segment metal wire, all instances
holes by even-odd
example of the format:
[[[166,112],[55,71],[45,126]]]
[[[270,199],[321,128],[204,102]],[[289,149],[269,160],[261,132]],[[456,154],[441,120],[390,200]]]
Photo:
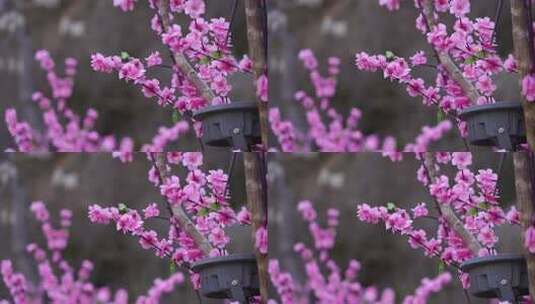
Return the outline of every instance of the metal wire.
[[[494,42],[497,30],[498,30],[498,26],[500,23],[501,14],[503,7],[503,0],[497,0],[497,6],[494,21],[495,26],[494,27],[491,39],[491,43],[494,44]]]
[[[527,26],[529,35],[528,40],[530,47],[530,52],[532,64],[531,71],[529,72],[533,72],[535,69],[535,53],[533,35],[533,22],[532,5],[531,0],[524,0],[524,5],[527,11],[528,15],[528,24]]]
[[[229,195],[230,187],[230,182],[233,174],[233,170],[235,165],[236,159],[236,155],[239,153],[237,152],[231,152],[231,158],[229,164],[227,168],[228,176],[227,183],[225,189],[224,196],[226,199]]]
[[[227,32],[225,40],[225,43],[228,44],[228,40],[230,36],[231,31],[233,26],[239,5],[239,0],[234,0],[234,1],[231,13],[231,18],[228,31]]]
[[[261,0],[261,5],[263,9],[264,15],[263,14],[264,20],[263,28],[264,34],[264,45],[265,51],[266,61],[267,63],[268,49],[268,22],[267,5],[266,0]]]
[[[495,187],[494,195],[496,195],[498,194],[499,184],[501,180],[503,166],[506,158],[508,154],[507,152],[501,152],[499,161],[498,168],[496,172],[498,176],[496,184],[496,189]]]

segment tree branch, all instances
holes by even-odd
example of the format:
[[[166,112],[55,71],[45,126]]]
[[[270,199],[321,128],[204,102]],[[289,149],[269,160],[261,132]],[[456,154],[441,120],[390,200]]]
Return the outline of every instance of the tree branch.
[[[448,224],[463,240],[466,245],[471,251],[473,254],[477,255],[482,248],[483,248],[475,236],[466,230],[462,221],[459,219],[450,205],[448,205],[437,203],[438,206],[442,215]],[[428,152],[423,156],[425,157],[424,164],[428,173],[428,176],[431,183],[435,182],[437,177],[437,173],[435,169],[434,157],[433,153]]]
[[[204,99],[210,104],[216,96],[207,83],[202,80],[195,69],[190,63],[186,57],[183,53],[171,53],[172,58],[175,64],[180,70],[185,77],[194,85]],[[161,20],[163,31],[165,34],[168,30],[170,25],[169,10],[169,0],[161,0],[161,4],[159,6],[159,13]]]
[[[253,152],[243,152],[246,183],[246,189],[247,193],[248,205],[252,217],[253,235],[253,239],[255,239],[257,230],[261,228],[267,228],[267,201],[265,167],[265,154],[261,152],[257,153]],[[267,263],[268,264],[267,256],[255,250],[257,260],[260,286],[261,299],[261,303],[267,303],[268,295],[268,284],[269,280]]]
[[[267,77],[267,47],[266,8],[267,10],[265,0],[245,0],[245,9],[247,25],[247,33],[249,48],[249,55],[253,63],[253,69],[256,83],[260,77],[264,75]],[[268,110],[267,103],[263,101],[257,96],[257,101],[259,113],[261,132],[262,144],[266,150],[268,147],[268,136],[269,132],[268,115]]]
[[[476,104],[477,99],[481,96],[473,84],[464,77],[461,70],[457,66],[452,59],[449,54],[439,51],[435,49],[436,54],[440,63],[445,69],[449,74],[451,78],[459,84],[463,91],[473,104]],[[429,32],[436,26],[434,15],[434,4],[432,0],[423,0],[423,4],[421,1],[423,12],[423,16],[425,17]]]
[[[172,217],[176,219],[181,229],[185,231],[195,242],[205,255],[209,255],[213,248],[209,241],[197,230],[194,224],[186,213],[181,206],[173,206],[168,202],[172,213]],[[153,153],[154,157],[154,162],[155,166],[158,171],[160,178],[161,183],[165,182],[169,177],[167,168],[166,157],[166,153]]]

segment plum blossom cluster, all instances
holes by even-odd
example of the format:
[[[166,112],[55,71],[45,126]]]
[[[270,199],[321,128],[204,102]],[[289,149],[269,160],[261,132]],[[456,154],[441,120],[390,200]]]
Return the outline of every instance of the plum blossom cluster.
[[[447,265],[458,267],[459,264],[473,257],[497,254],[496,246],[498,239],[496,228],[502,225],[520,225],[520,214],[513,205],[507,212],[500,206],[497,185],[498,176],[490,169],[471,170],[472,156],[469,152],[441,152],[432,154],[433,164],[423,163],[417,171],[417,179],[427,190],[433,201],[431,204],[423,202],[415,204],[411,209],[398,208],[394,203],[390,203],[385,206],[371,206],[365,203],[359,204],[357,210],[357,218],[364,222],[374,224],[383,223],[387,231],[406,237],[411,247],[415,249],[422,249],[427,257],[437,257]],[[424,219],[433,220],[437,224],[434,234],[418,227],[416,223]],[[476,243],[479,250],[475,252],[460,234],[467,232]],[[466,289],[469,285],[468,278],[465,274],[461,274],[462,283]],[[458,218],[458,225],[462,226],[462,231],[451,221]],[[436,177],[429,172],[437,172]],[[416,154],[418,159],[422,159],[421,155]],[[437,214],[432,214],[435,209]],[[447,172],[452,172],[450,176]]]
[[[16,110],[12,108],[6,110],[5,119],[8,129],[16,144],[16,149],[23,152],[44,150],[71,151],[110,151],[115,149],[117,139],[113,136],[103,136],[93,129],[99,113],[91,108],[86,111],[85,117],[80,117],[69,107],[68,102],[73,93],[74,79],[76,72],[77,60],[68,57],[65,61],[64,77],[60,76],[55,70],[56,64],[47,50],[41,50],[36,53],[35,58],[40,64],[41,68],[47,73],[47,80],[51,90],[51,97],[47,97],[43,92],[37,91],[32,95],[32,99],[38,106],[42,112],[44,131],[40,132],[25,121],[21,121],[17,116]],[[130,140],[126,138],[122,140]]]
[[[95,130],[95,125],[98,118],[98,112],[90,107],[86,112],[84,117],[79,116],[69,106],[69,100],[73,94],[74,80],[76,73],[77,60],[68,57],[64,63],[64,76],[59,76],[56,70],[56,63],[45,49],[36,52],[35,58],[46,73],[51,92],[51,98],[39,90],[32,95],[32,99],[42,112],[43,131],[38,130],[37,126],[32,127],[29,122],[19,119],[16,110],[12,108],[7,109],[5,113],[5,120],[9,131],[16,145],[16,149],[9,149],[23,152],[38,151],[83,152],[108,151],[116,151],[127,153],[134,151],[134,141],[128,137],[120,139],[113,135],[104,135]],[[188,131],[189,127],[188,123],[184,121],[178,121],[172,127],[168,128],[162,126],[150,144],[143,145],[142,149],[148,151],[164,151],[167,145],[177,140]]]
[[[327,209],[327,225],[323,228],[318,221],[318,215],[310,201],[302,201],[296,206],[303,219],[308,223],[309,231],[314,243],[313,249],[309,248],[303,243],[296,243],[293,250],[301,257],[306,273],[306,283],[296,282],[291,273],[282,270],[279,261],[275,259],[270,260],[269,271],[272,283],[276,289],[282,304],[305,303],[334,303],[338,304],[347,303],[364,303],[391,304],[395,303],[395,294],[393,289],[386,289],[382,291],[373,286],[363,286],[358,280],[358,275],[362,265],[356,260],[351,260],[346,269],[342,270],[332,258],[330,252],[335,246],[336,231],[338,224],[339,211],[335,209]],[[423,279],[422,284],[413,295],[408,296],[403,300],[403,304],[425,303],[430,294],[440,291],[451,279],[451,275],[446,272],[433,279]],[[268,302],[274,304],[279,303],[273,299]]]
[[[211,104],[220,104],[230,102],[229,94],[232,89],[229,78],[237,72],[252,73],[252,62],[246,55],[238,60],[232,53],[232,48],[229,22],[222,17],[209,19],[205,17],[206,5],[204,0],[167,1],[168,7],[160,7],[167,2],[150,0],[149,5],[155,12],[151,22],[151,27],[162,42],[174,55],[179,54],[179,59],[173,55],[168,60],[172,61],[169,65],[157,50],[145,58],[137,58],[124,53],[120,56],[105,56],[100,53],[96,53],[91,56],[91,66],[96,71],[106,73],[117,72],[119,78],[138,87],[146,98],[154,98],[159,106],[170,107],[190,119],[193,112]],[[173,74],[169,82],[150,76],[151,70],[166,68]],[[267,101],[267,77],[261,77],[257,82],[257,94]],[[115,0],[114,4],[125,11],[132,10],[134,6],[134,0]],[[163,18],[171,22],[179,17],[185,18],[187,26],[176,24],[167,25]],[[162,16],[161,11],[167,11],[169,16]]]
[[[74,303],[93,304],[97,303],[116,304],[129,304],[127,290],[120,289],[113,293],[109,287],[98,287],[89,280],[94,266],[92,262],[85,259],[77,270],[69,262],[64,259],[63,252],[67,247],[69,235],[69,228],[71,224],[72,212],[66,208],[60,211],[60,226],[55,228],[44,202],[38,201],[32,203],[30,208],[34,216],[41,224],[41,229],[47,241],[46,250],[35,243],[27,245],[27,252],[33,257],[38,269],[38,282],[29,282],[24,275],[14,270],[12,261],[4,260],[0,262],[0,273],[6,286],[10,293],[13,303],[18,304],[35,303]],[[166,279],[156,279],[148,294],[138,297],[135,303],[142,304],[157,303],[163,295],[170,293],[179,285],[185,281],[182,273],[176,272]],[[6,300],[0,300],[0,303],[10,303]]]
[[[385,54],[371,55],[365,52],[357,52],[355,64],[359,70],[371,72],[382,71],[385,79],[399,83],[404,86],[411,97],[421,97],[424,105],[438,107],[438,110],[450,116],[458,125],[462,135],[465,136],[466,124],[458,119],[458,112],[473,104],[484,104],[497,102],[493,96],[497,88],[496,82],[492,79],[501,72],[514,73],[518,71],[517,63],[512,54],[502,59],[497,53],[497,46],[494,33],[496,25],[489,17],[470,18],[470,0],[441,1],[417,0],[413,3],[420,13],[416,20],[416,27],[425,37],[432,50],[429,54],[420,50],[408,58],[404,58],[389,52]],[[523,94],[530,100],[535,100],[533,77],[527,77],[523,81]],[[418,76],[418,69],[423,67],[435,69],[436,73],[433,80],[427,81]],[[400,0],[379,0],[379,4],[386,7],[390,10],[397,10],[400,6]],[[455,21],[451,27],[446,24],[447,15],[453,16]],[[433,58],[438,62],[433,63]]]
[[[396,140],[388,135],[381,144],[381,139],[376,135],[366,135],[359,128],[359,123],[362,117],[361,111],[357,108],[352,108],[346,119],[331,105],[336,93],[337,78],[339,71],[340,59],[336,57],[328,58],[328,76],[322,76],[318,61],[312,51],[308,49],[300,50],[299,58],[309,73],[311,82],[314,88],[314,97],[310,96],[304,91],[298,91],[295,95],[295,100],[300,103],[306,112],[306,118],[308,129],[305,133],[299,131],[292,122],[283,120],[279,108],[271,108],[269,115],[269,119],[273,133],[277,136],[282,152],[318,150],[328,152],[345,151],[400,151],[396,146]],[[447,123],[442,123],[436,127],[425,127],[421,136],[417,139],[415,144],[411,144],[407,146],[408,151],[419,150],[427,150],[427,146],[433,141],[440,139],[450,128]]]
[[[123,204],[113,207],[103,207],[95,203],[89,207],[88,214],[90,221],[94,223],[105,224],[113,223],[117,231],[136,237],[142,248],[153,251],[156,256],[169,259],[178,266],[188,268],[192,263],[208,256],[220,256],[229,254],[226,248],[230,241],[225,229],[233,225],[251,225],[251,216],[248,210],[244,207],[238,212],[233,209],[229,201],[228,190],[228,176],[220,169],[206,172],[202,170],[203,162],[203,154],[198,152],[170,152],[164,154],[166,158],[166,166],[169,174],[173,168],[180,172],[166,176],[154,163],[148,174],[148,179],[158,190],[166,202],[160,207],[152,201],[141,211],[129,208]],[[211,252],[204,252],[197,241],[181,224],[180,219],[171,211],[177,209],[182,210],[192,222],[193,227],[211,244]],[[152,220],[163,220],[169,223],[166,235],[160,235],[154,230],[150,228]],[[261,248],[267,248],[267,231],[264,239],[262,234],[256,244]],[[199,276],[193,273],[191,279],[195,287],[199,286]],[[152,154],[148,152],[148,158],[152,160]]]

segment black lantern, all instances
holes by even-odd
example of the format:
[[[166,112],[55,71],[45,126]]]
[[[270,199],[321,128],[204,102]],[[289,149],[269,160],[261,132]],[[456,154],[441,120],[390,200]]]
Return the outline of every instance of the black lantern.
[[[210,106],[196,112],[193,115],[194,119],[202,122],[203,130],[202,141],[207,145],[217,147],[229,147],[237,150],[246,151],[250,151],[252,146],[262,143],[261,142],[259,114],[257,105],[253,102],[232,102],[232,103]]]
[[[518,102],[499,102],[497,103],[473,106],[463,110],[460,114],[460,118],[466,121],[468,129],[468,139],[472,144],[482,146],[493,146],[510,151],[516,150],[517,146],[526,142],[526,135],[522,105]]]
[[[470,275],[470,293],[477,297],[484,298],[497,298],[501,301],[507,301],[511,303],[518,303],[517,300],[521,297],[529,294],[529,286],[527,268],[525,259],[522,255],[506,254],[502,255],[480,257],[469,260],[461,265],[461,269]]]
[[[259,282],[257,264],[255,256],[251,254],[236,254],[234,255],[208,258],[193,264],[191,269],[195,272],[199,273],[201,282],[200,291],[202,295],[208,298],[225,299],[231,299],[240,303],[247,303],[249,298],[260,294],[259,289]]]

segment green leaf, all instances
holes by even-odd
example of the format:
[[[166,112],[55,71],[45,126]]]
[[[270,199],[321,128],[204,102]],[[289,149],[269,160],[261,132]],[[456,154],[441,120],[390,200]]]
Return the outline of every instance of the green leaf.
[[[475,216],[479,213],[478,212],[477,208],[470,208],[469,213],[469,215],[474,216]]]
[[[438,109],[440,110],[437,110],[437,124],[444,120],[445,118],[445,114],[442,110]]]
[[[207,213],[209,213],[207,208],[201,208],[198,212],[198,216],[203,217],[207,215],[209,214]]]
[[[174,274],[176,271],[176,267],[175,263],[170,263],[169,268],[170,274]]]
[[[475,56],[471,56],[467,58],[466,57],[464,64],[466,65],[470,65],[474,64],[477,60],[477,57]]]
[[[212,211],[218,211],[221,207],[217,202],[212,204],[211,204],[209,208],[211,212]]]
[[[220,59],[222,58],[222,54],[221,51],[215,51],[211,53],[211,57],[213,57],[215,59]]]
[[[444,271],[446,267],[445,263],[442,261],[440,261],[438,265],[438,273],[440,273],[444,272]]]
[[[475,55],[476,56],[480,59],[483,59],[487,57],[487,56],[486,52],[482,50],[482,51],[477,52]]]
[[[489,206],[488,206],[487,202],[483,202],[478,205],[478,206],[480,209],[487,210]]]
[[[121,204],[118,204],[119,213],[122,214],[123,214],[127,213],[129,209],[127,205],[123,203],[119,203]]]
[[[172,114],[172,122],[176,124],[179,120],[180,119],[180,115],[178,111],[176,110],[174,110]]]
[[[394,53],[391,51],[386,51],[385,54],[386,57],[389,61],[394,59],[396,57]]]
[[[127,60],[131,57],[130,56],[126,51],[122,51],[120,55],[121,59],[123,60]]]
[[[390,212],[395,211],[396,207],[395,203],[391,202],[387,203],[387,210]]]
[[[211,61],[209,57],[205,56],[203,56],[202,58],[201,56],[200,63],[204,65],[205,65],[210,63]]]

